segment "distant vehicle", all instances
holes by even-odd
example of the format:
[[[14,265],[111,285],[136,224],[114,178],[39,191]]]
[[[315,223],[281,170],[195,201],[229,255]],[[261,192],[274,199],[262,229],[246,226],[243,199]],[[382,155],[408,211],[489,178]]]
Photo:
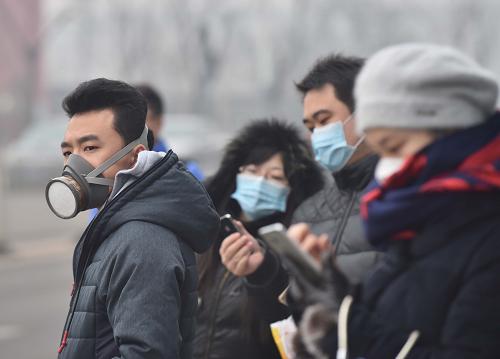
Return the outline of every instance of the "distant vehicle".
[[[19,138],[9,144],[2,152],[0,167],[0,171],[4,173],[9,188],[17,188],[42,186],[50,179],[61,174],[63,166],[63,159],[60,149],[60,145],[68,122],[68,118],[49,120],[39,120],[30,125]],[[210,175],[217,169],[224,147],[232,135],[223,131],[214,123],[204,117],[193,114],[169,114],[161,133],[162,137],[173,150],[179,155],[180,159],[186,161],[191,160],[196,161],[206,176]]]
[[[161,137],[174,152],[178,154],[179,158],[184,161],[196,161],[203,171],[206,176],[214,173],[217,169],[225,146],[232,136],[230,132],[224,129],[211,119],[199,115],[188,113],[175,113],[166,115],[165,122],[161,132]]]

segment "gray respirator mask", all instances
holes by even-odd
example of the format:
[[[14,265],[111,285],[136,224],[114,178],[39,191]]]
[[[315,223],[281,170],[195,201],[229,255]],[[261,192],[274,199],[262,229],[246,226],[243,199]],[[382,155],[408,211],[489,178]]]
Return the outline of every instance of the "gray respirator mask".
[[[136,146],[141,144],[148,148],[148,129],[145,127],[140,137],[128,144],[96,168],[95,168],[81,156],[74,154],[70,155],[64,168],[61,176],[51,179],[46,187],[45,194],[47,202],[51,210],[60,218],[67,219],[75,217],[79,212],[94,208],[99,208],[104,204],[110,193],[110,188],[114,183],[114,179],[103,178],[102,173],[125,156]]]

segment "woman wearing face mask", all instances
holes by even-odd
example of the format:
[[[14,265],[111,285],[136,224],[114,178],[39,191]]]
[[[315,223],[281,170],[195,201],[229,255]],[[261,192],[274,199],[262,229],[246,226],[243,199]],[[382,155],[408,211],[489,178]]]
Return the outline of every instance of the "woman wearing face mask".
[[[247,231],[255,238],[260,227],[277,222],[289,225],[294,210],[303,200],[320,190],[323,184],[321,172],[311,155],[308,147],[295,128],[278,120],[258,120],[245,127],[228,145],[220,167],[216,174],[206,182],[206,188],[221,216],[228,213],[241,223],[240,230]],[[233,276],[224,266],[219,255],[220,246],[226,235],[221,234],[219,241],[205,254],[200,257],[199,262],[200,275],[198,320],[194,348],[194,358],[280,358],[272,338],[268,323],[288,316],[288,311],[278,300],[279,293],[270,292],[268,298],[254,298],[245,278]],[[263,259],[264,251],[257,243],[254,252]],[[264,277],[271,274],[261,270],[256,276]],[[283,275],[283,280],[286,286],[287,277]]]
[[[387,254],[380,266],[364,284],[357,295],[345,297],[340,307],[338,323],[333,312],[324,311],[335,307],[325,302],[308,308],[301,324],[302,343],[309,343],[309,352],[344,356],[346,349],[350,358],[498,358],[500,351],[500,114],[495,109],[499,89],[493,76],[470,59],[453,49],[433,45],[409,44],[387,48],[374,55],[359,76],[355,92],[358,105],[358,130],[366,133],[366,140],[381,157],[376,169],[376,178],[363,198],[362,209],[367,237],[374,246],[385,249]],[[320,342],[311,340],[309,334],[317,316],[331,318],[330,334]],[[338,298],[345,294],[329,288]]]

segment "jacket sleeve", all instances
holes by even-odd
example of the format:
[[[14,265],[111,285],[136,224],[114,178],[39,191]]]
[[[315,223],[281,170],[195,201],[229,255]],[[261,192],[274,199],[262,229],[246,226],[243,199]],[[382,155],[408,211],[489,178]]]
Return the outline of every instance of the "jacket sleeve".
[[[282,292],[288,287],[288,275],[280,262],[278,257],[270,248],[266,248],[263,262],[259,268],[252,274],[245,278],[245,282],[248,294],[256,304],[256,307],[259,312],[259,317],[269,323],[284,319],[291,314],[287,306],[280,302],[279,297]]]
[[[143,222],[129,222],[121,227],[113,234],[121,243],[109,262],[105,278],[108,282],[102,286],[107,289],[104,298],[109,319],[120,354],[120,358],[140,359],[180,358],[180,337],[179,321],[181,301],[180,291],[185,271],[182,255],[176,237],[165,228]]]
[[[443,328],[439,346],[429,346],[425,344],[425,337],[418,341],[406,359],[446,359],[459,358],[463,359],[482,358],[497,358],[500,351],[500,305],[500,244],[496,238],[481,248],[472,260],[463,278],[462,285],[450,306]],[[352,357],[383,358],[394,358],[408,339],[410,332],[391,327],[390,323],[384,323],[382,318],[377,318],[363,304],[355,304],[352,309],[349,322],[349,346]],[[336,350],[336,335],[330,335],[329,340],[329,353],[333,358]]]

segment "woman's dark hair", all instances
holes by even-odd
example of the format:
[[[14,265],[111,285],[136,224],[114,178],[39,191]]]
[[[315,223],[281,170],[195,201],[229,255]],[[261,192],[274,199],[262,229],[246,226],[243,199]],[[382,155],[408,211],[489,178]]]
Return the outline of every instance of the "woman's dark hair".
[[[364,59],[356,57],[347,57],[339,54],[335,54],[319,59],[305,77],[300,82],[295,84],[297,89],[305,96],[309,91],[320,88],[327,84],[331,84],[334,88],[336,97],[348,107],[351,113],[355,110],[355,103],[353,91],[356,78],[364,63]]]
[[[64,99],[61,106],[69,117],[79,114],[96,110],[111,109],[114,115],[114,128],[124,140],[125,144],[132,142],[140,136],[144,129],[147,111],[147,102],[143,95],[134,87],[124,82],[101,78],[97,78],[89,81],[83,82],[74,90],[68,95]],[[148,133],[148,146],[150,150],[154,144],[154,138],[151,130]]]
[[[284,222],[287,226],[289,224],[293,213],[300,203],[321,189],[324,183],[322,172],[313,158],[309,147],[295,126],[273,118],[255,120],[241,130],[227,146],[220,166],[215,175],[208,179],[205,184],[206,188],[214,203],[216,208],[221,215],[225,214],[232,194],[236,188],[236,177],[241,166],[249,164],[261,164],[276,154],[281,154],[283,159],[285,173],[291,189],[288,199]],[[201,256],[199,261],[200,275],[200,284],[199,289],[201,294],[211,285],[215,275],[215,271],[220,262],[219,250],[221,242],[217,241],[211,249]]]

